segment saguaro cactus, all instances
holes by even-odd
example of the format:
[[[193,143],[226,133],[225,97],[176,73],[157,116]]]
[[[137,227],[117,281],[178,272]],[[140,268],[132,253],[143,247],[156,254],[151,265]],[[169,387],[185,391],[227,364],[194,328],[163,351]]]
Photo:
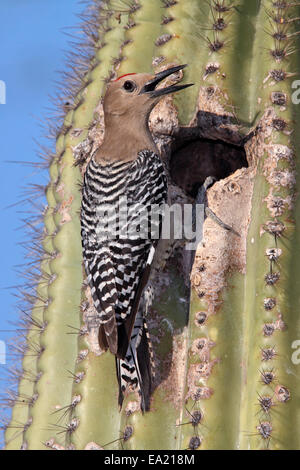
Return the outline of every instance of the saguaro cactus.
[[[34,293],[21,375],[13,405],[11,421],[6,430],[6,449],[74,448],[79,449],[300,449],[299,367],[295,348],[300,340],[299,291],[300,238],[297,223],[298,206],[299,118],[296,77],[300,71],[297,52],[300,10],[298,2],[263,0],[118,0],[94,0],[83,16],[89,54],[81,53],[72,68],[70,94],[62,99],[64,121],[56,136],[56,153],[49,160],[50,182],[46,189],[47,203],[44,219],[40,280]],[[141,415],[135,394],[128,395],[120,412],[117,405],[117,388],[113,356],[99,350],[93,306],[82,267],[79,214],[81,192],[79,184],[91,151],[100,145],[104,131],[101,101],[107,83],[118,75],[133,72],[148,72],[184,62],[190,65],[184,71],[184,80],[196,84],[182,95],[167,98],[155,108],[150,118],[152,131],[171,174],[173,200],[179,201],[185,191],[191,199],[208,175],[218,180],[208,192],[208,206],[241,235],[226,231],[209,218],[205,222],[203,240],[198,247],[191,272],[186,251],[180,247],[165,268],[155,274],[156,300],[148,321],[155,354],[155,380],[150,412]]]

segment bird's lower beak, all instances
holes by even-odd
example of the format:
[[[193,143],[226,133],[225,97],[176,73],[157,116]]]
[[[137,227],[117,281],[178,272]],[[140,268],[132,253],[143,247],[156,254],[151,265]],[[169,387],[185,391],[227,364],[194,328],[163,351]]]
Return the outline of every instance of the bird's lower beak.
[[[156,86],[164,79],[172,74],[181,70],[187,66],[186,64],[170,68],[161,72],[157,73],[154,78],[146,83],[141,90],[139,94],[148,94],[152,98],[159,97],[168,94],[173,93],[188,87],[192,86],[193,84],[176,85],[172,85],[167,87],[156,90]]]

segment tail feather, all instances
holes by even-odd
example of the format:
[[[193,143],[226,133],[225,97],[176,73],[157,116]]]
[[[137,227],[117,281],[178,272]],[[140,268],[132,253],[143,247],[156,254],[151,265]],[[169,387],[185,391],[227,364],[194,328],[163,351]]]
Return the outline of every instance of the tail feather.
[[[141,408],[142,412],[150,410],[150,400],[152,384],[152,376],[154,376],[154,361],[153,352],[145,316],[147,316],[153,299],[153,290],[150,283],[144,291],[131,335],[130,341],[125,358],[120,359],[116,356],[116,365],[119,388],[119,406],[122,406],[125,391],[129,385],[133,390],[137,390],[141,398]]]
[[[150,407],[150,400],[152,384],[152,379],[151,364],[148,338],[144,327],[143,330],[141,341],[137,351],[137,357],[139,366],[139,370],[141,379],[140,388],[139,392],[141,396],[141,407],[142,411],[149,411]]]
[[[133,347],[132,342],[129,346],[125,359],[116,358],[116,367],[119,386],[119,397],[118,402],[120,407],[122,406],[124,395],[128,385],[134,390],[137,390],[141,398],[141,408],[142,412],[149,410],[150,406],[151,382],[151,368],[149,348],[148,340],[145,328],[143,322],[140,334],[140,336],[137,347]]]

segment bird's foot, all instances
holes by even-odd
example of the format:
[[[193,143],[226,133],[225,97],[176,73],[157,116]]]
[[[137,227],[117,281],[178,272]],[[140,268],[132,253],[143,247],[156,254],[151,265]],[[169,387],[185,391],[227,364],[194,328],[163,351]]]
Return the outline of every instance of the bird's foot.
[[[225,223],[208,207],[206,207],[205,212],[207,217],[209,217],[213,220],[221,227],[224,229],[233,233],[237,236],[240,237],[240,234],[236,231],[230,226]]]

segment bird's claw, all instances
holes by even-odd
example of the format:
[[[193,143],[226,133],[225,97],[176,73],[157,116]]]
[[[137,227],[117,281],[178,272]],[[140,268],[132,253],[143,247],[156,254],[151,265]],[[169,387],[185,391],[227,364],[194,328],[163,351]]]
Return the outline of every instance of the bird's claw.
[[[218,225],[224,229],[233,233],[240,238],[240,234],[236,231],[230,226],[226,224],[208,207],[207,196],[206,194],[208,189],[216,182],[216,178],[212,176],[208,176],[205,180],[203,184],[199,189],[196,199],[196,203],[198,204],[200,203],[204,204],[205,208],[205,216],[210,218],[215,221]]]

